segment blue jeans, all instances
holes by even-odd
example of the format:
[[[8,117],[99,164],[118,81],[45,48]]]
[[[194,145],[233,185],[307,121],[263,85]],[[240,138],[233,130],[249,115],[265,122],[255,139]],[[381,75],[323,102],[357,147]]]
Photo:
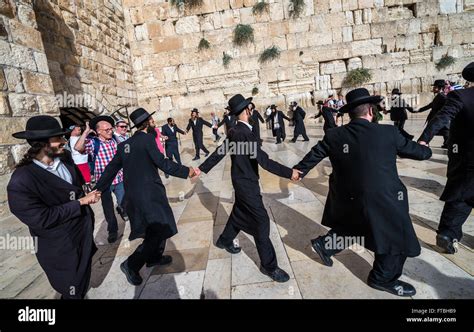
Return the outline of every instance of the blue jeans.
[[[115,194],[119,208],[123,208],[123,200],[125,192],[124,190],[124,186],[123,182],[121,182],[115,185],[111,185],[110,190]]]
[[[102,193],[101,200],[105,218],[107,222],[108,226],[108,232],[113,233],[117,232],[118,228],[117,220],[115,214],[113,202],[112,197],[112,191],[115,194],[119,208],[122,209],[123,200],[125,192],[124,191],[124,186],[122,182],[115,185],[111,185],[110,189]]]

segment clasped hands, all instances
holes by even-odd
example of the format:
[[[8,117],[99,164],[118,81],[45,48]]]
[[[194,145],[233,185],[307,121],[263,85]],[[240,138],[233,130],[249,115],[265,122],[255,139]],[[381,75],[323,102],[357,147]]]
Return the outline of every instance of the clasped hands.
[[[292,173],[291,180],[297,182],[295,181],[300,181],[302,177],[301,178],[301,174],[303,174],[303,172],[297,169],[292,169]]]

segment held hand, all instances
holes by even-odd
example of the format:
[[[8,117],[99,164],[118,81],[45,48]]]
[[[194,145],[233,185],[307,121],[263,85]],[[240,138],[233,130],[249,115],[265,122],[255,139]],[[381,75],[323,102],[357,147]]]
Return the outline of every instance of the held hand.
[[[83,197],[79,199],[80,205],[88,205],[96,203],[100,200],[101,194],[101,192],[94,190]]]
[[[193,178],[198,178],[200,176],[201,172],[201,170],[197,167],[195,168],[194,169],[194,174]]]
[[[420,141],[422,140],[418,141],[419,144],[425,146],[429,146],[427,145],[429,144],[424,141]]]
[[[166,136],[162,135],[162,137],[164,140],[168,140],[168,136]]]
[[[293,171],[291,179],[293,181],[297,181],[301,180],[300,175],[301,174],[303,174],[303,172],[299,170],[295,169],[293,169]]]

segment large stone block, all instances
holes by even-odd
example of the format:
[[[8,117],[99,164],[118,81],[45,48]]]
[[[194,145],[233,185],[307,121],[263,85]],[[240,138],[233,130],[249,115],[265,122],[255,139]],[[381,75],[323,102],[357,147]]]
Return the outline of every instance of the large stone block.
[[[10,20],[10,30],[13,42],[17,44],[21,45],[38,50],[43,51],[43,46],[40,32],[34,28],[21,24],[20,22],[15,20]]]
[[[353,39],[356,40],[362,40],[369,39],[371,36],[371,28],[370,24],[364,24],[360,25],[354,25],[353,28]]]
[[[3,69],[0,66],[0,91],[6,91],[8,88],[7,80],[6,80]]]
[[[354,56],[360,56],[372,54],[381,54],[382,52],[382,41],[379,37],[378,39],[365,40],[361,41],[354,41],[348,44],[351,46],[352,54]]]
[[[31,71],[22,71],[23,80],[25,88],[28,93],[41,94],[53,94],[53,89],[51,80],[50,76],[42,74],[30,72]]]
[[[200,31],[199,18],[196,16],[189,16],[187,17],[183,17],[179,19],[176,23],[175,27],[177,35],[184,34],[198,32]]]
[[[15,2],[12,0],[0,0],[0,14],[8,17],[11,18],[15,17],[16,8],[15,6]]]
[[[19,69],[14,68],[10,67],[5,67],[4,69],[5,77],[8,88],[9,91],[14,92],[20,93],[24,92],[24,87],[22,81],[21,73]]]
[[[182,47],[182,40],[178,37],[169,37],[165,38],[162,37],[153,39],[152,43],[153,47],[153,51],[156,53],[164,52],[181,49]]]
[[[40,113],[43,114],[55,115],[59,115],[59,109],[58,105],[57,100],[54,96],[36,96],[39,108]]]
[[[49,74],[48,60],[45,54],[41,52],[33,52],[33,56],[35,61],[38,72],[41,73],[45,74]]]
[[[346,65],[344,61],[340,60],[335,60],[337,61],[332,61],[324,63],[320,63],[320,74],[323,75],[336,73],[345,72],[346,70]]]
[[[7,116],[11,114],[11,112],[7,97],[7,95],[3,93],[0,93],[0,115],[3,116],[7,115]]]
[[[8,96],[10,108],[13,116],[32,115],[37,114],[39,110],[37,102],[35,96],[27,94],[22,94],[10,93]]]
[[[358,9],[358,1],[356,0],[342,0],[342,10],[345,11],[350,11]]]
[[[454,0],[439,0],[439,10],[440,14],[449,14],[456,13],[457,11],[456,2],[458,1]]]

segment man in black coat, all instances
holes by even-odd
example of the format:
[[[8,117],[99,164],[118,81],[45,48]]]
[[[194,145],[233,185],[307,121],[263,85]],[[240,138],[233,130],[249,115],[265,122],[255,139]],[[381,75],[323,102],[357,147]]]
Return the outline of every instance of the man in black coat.
[[[394,126],[374,123],[375,104],[379,103],[383,97],[370,95],[366,88],[351,90],[347,95],[347,104],[340,109],[341,112],[349,112],[351,120],[349,124],[329,130],[324,137],[294,168],[300,170],[305,175],[324,158],[329,157],[333,167],[333,171],[329,178],[329,191],[323,214],[322,224],[331,228],[328,234],[312,240],[313,251],[317,252],[325,265],[332,266],[331,256],[343,250],[345,246],[350,245],[347,240],[358,239],[357,243],[376,253],[373,268],[368,277],[368,286],[402,296],[413,296],[416,292],[414,287],[398,279],[401,275],[406,258],[418,256],[421,249],[409,216],[407,189],[399,179],[396,166],[396,156],[423,161],[431,157],[431,149],[404,138]]]
[[[179,150],[179,146],[177,136],[178,133],[185,135],[187,133],[182,130],[175,124],[174,119],[170,117],[167,120],[167,124],[162,126],[162,130],[161,131],[162,135],[166,136],[165,143],[165,147],[166,155],[168,159],[172,160],[174,159],[177,163],[181,165],[181,162]]]
[[[444,93],[445,81],[439,79],[434,81],[433,88],[433,92],[436,96],[431,103],[419,109],[417,112],[418,113],[431,109],[430,113],[429,113],[427,118],[425,124],[429,123],[443,107],[446,101],[446,94]],[[435,135],[439,135],[443,136],[444,141],[443,142],[442,148],[447,148],[447,144],[449,135],[449,124],[446,124],[446,126],[439,129]]]
[[[253,236],[261,262],[261,272],[278,282],[285,282],[289,280],[288,274],[278,267],[276,253],[269,237],[270,229],[269,216],[263,204],[259,183],[258,166],[263,168],[279,176],[287,178],[298,177],[298,172],[269,159],[268,155],[261,149],[249,123],[251,116],[251,98],[246,99],[239,94],[232,97],[229,101],[229,105],[232,115],[238,116],[238,122],[234,128],[230,130],[229,136],[219,148],[203,163],[199,167],[203,172],[207,173],[221,160],[226,156],[227,149],[234,150],[231,156],[232,163],[231,170],[231,177],[235,193],[235,203],[225,228],[217,241],[216,246],[233,254],[240,252],[240,248],[234,246],[233,241],[241,230]],[[238,150],[239,145],[243,150]]]
[[[305,111],[295,102],[291,102],[290,105],[290,110],[293,111],[294,134],[293,139],[289,142],[291,142],[295,143],[299,135],[303,136],[304,141],[309,141],[309,139],[306,133],[306,131],[304,123],[304,119],[306,115]]]
[[[7,187],[8,201],[11,212],[22,222],[28,226],[31,236],[37,238],[36,256],[52,287],[65,299],[84,298],[89,286],[92,257],[96,250],[93,237],[94,215],[89,205],[97,202],[100,198],[100,192],[94,191],[85,195],[83,189],[85,182],[80,172],[74,163],[69,152],[64,149],[66,141],[63,136],[68,132],[62,130],[58,121],[50,116],[41,115],[30,118],[27,122],[25,131],[12,134],[15,138],[26,139],[31,146],[14,171]]]
[[[118,171],[123,168],[125,192],[125,208],[130,219],[131,231],[129,239],[144,238],[143,242],[128,259],[121,264],[121,268],[131,285],[138,285],[143,282],[139,272],[145,263],[147,267],[170,264],[172,260],[171,256],[163,255],[167,239],[178,233],[173,213],[168,201],[165,188],[158,173],[158,168],[168,174],[181,178],[193,177],[198,174],[193,168],[183,166],[168,159],[158,150],[155,139],[155,126],[153,118],[142,107],[131,113],[130,118],[137,130],[132,137],[118,146],[117,153],[108,165],[96,186],[99,191],[107,188],[113,180]]]
[[[319,116],[323,116],[324,122],[323,129],[325,134],[329,129],[333,128],[336,128],[337,126],[335,119],[335,114],[337,114],[337,110],[335,108],[327,107],[329,106],[324,106],[324,102],[321,100],[317,102],[317,104],[319,109],[319,113],[314,116],[315,119],[321,117]]]
[[[256,108],[254,103],[251,103],[250,105],[252,109],[252,113],[250,121],[250,123],[252,127],[252,131],[257,139],[260,143],[260,144],[264,141],[261,139],[260,130],[260,125],[259,120],[261,123],[265,123],[265,121],[259,112]]]
[[[206,158],[210,152],[206,148],[203,143],[203,125],[205,125],[212,129],[212,124],[208,122],[200,117],[198,111],[195,107],[191,113],[191,117],[189,121],[188,125],[186,129],[187,134],[191,128],[193,131],[193,141],[195,146],[196,154],[194,160],[200,159],[200,150],[204,150]]]
[[[277,110],[277,109],[276,105],[271,105],[270,107],[272,112],[270,116],[266,119],[266,121],[271,123],[271,125],[273,137],[276,137],[276,144],[280,144],[281,142],[285,140],[286,136],[285,125],[283,120],[285,119],[288,121],[292,120],[281,111]]]
[[[235,126],[236,124],[236,120],[235,116],[231,115],[228,107],[225,107],[226,111],[225,112],[222,120],[218,123],[218,127],[225,125],[225,133],[227,137],[229,134],[229,130]]]
[[[390,118],[394,123],[395,127],[397,127],[402,135],[407,139],[412,140],[414,136],[407,133],[404,129],[404,125],[408,117],[407,111],[414,113],[413,108],[409,106],[407,102],[401,97],[402,94],[399,89],[396,88],[392,90],[391,107],[389,111],[385,111],[384,113],[390,113]]]
[[[441,217],[437,233],[437,245],[450,254],[454,254],[457,250],[457,243],[462,237],[462,226],[470,214],[474,205],[474,86],[463,90],[455,90],[449,93],[445,105],[429,123],[419,139],[420,144],[427,144],[440,129],[450,125],[448,144],[448,155],[449,159],[447,171],[447,180],[445,188],[440,198],[445,204]],[[463,77],[469,82],[474,82],[474,62],[472,62],[462,72]]]

